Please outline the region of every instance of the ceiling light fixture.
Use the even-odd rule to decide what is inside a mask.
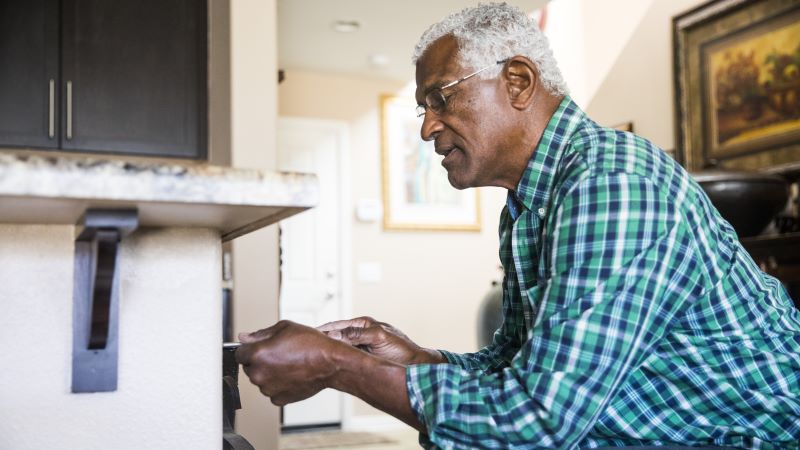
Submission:
[[[387,55],[379,53],[375,53],[368,56],[368,61],[371,66],[378,67],[384,67],[390,64],[390,59]]]
[[[360,28],[360,22],[353,20],[338,20],[333,22],[332,26],[333,30],[342,33],[350,33],[358,31]]]

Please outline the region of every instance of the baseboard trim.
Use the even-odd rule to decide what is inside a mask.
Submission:
[[[281,426],[281,434],[287,434],[302,433],[310,431],[314,431],[337,430],[342,428],[340,421],[333,423],[323,423],[315,424],[299,425]]]
[[[342,429],[345,431],[372,432],[382,432],[403,430],[409,428],[405,423],[389,415],[363,415],[361,416],[352,416],[342,424]]]

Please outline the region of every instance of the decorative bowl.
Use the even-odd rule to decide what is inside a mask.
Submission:
[[[755,236],[761,233],[777,214],[783,210],[786,205],[789,194],[788,183],[780,176],[754,172],[719,170],[699,171],[691,174],[706,193],[723,218],[730,222],[740,238]]]

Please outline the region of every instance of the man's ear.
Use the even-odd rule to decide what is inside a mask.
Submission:
[[[502,72],[502,76],[506,83],[508,93],[511,104],[515,109],[522,110],[526,109],[532,104],[535,92],[538,82],[538,73],[535,65],[529,59],[522,56],[515,56],[506,63]]]

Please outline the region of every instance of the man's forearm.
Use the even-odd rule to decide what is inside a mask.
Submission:
[[[405,366],[369,354],[354,348],[354,352],[349,352],[336,360],[337,369],[330,382],[329,387],[351,394],[365,401],[369,404],[397,418],[421,432],[426,433],[426,428],[417,418],[411,408],[406,387],[406,370]]]

